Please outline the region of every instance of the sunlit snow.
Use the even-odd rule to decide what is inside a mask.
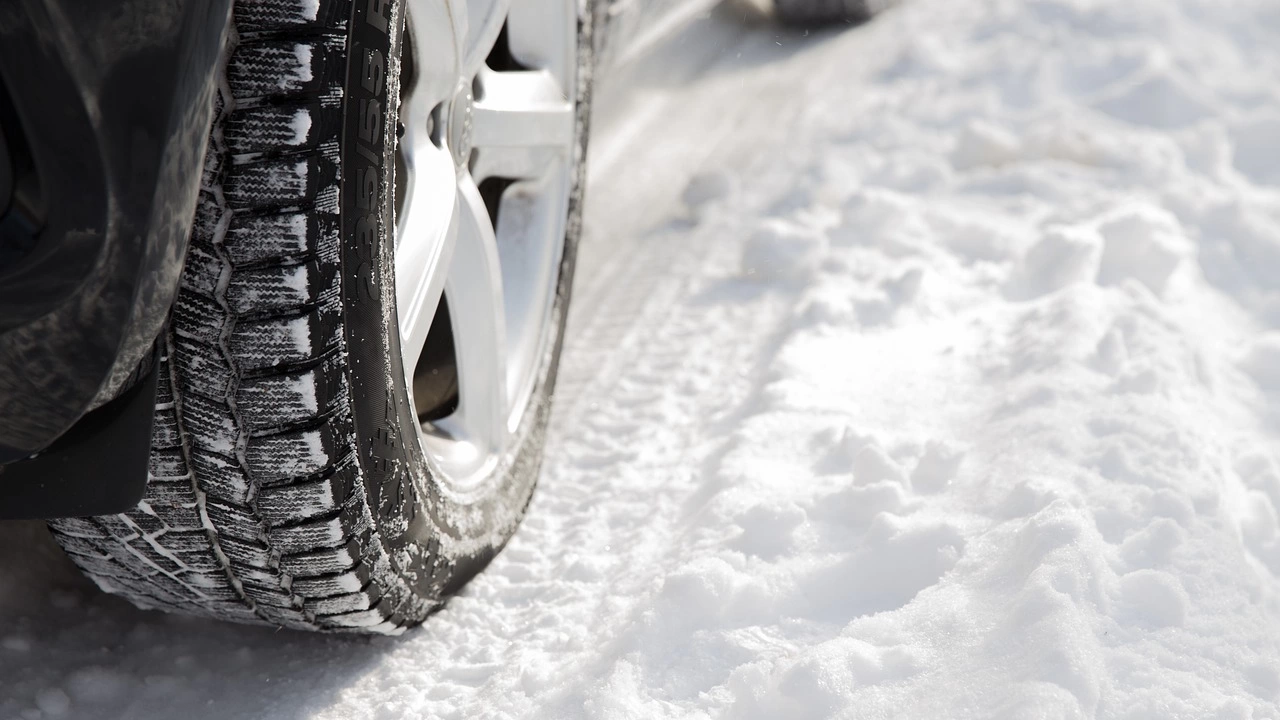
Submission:
[[[348,639],[227,625],[138,611],[81,580],[34,523],[0,525],[0,716],[32,718],[702,718],[1270,718],[1280,713],[1280,5],[1269,0],[914,0],[864,27],[802,34],[717,11],[620,73],[601,92],[577,296],[541,483],[522,530],[492,566],[426,626],[398,638]]]

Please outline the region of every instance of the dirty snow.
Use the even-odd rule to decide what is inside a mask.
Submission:
[[[867,26],[837,33],[783,34],[725,11],[699,21],[603,93],[575,315],[541,487],[521,532],[487,572],[424,628],[397,639],[339,639],[221,625],[137,611],[80,580],[33,523],[0,527],[0,717],[153,718],[695,717],[760,718],[1274,718],[1280,706],[1280,3],[1200,0],[916,0]]]

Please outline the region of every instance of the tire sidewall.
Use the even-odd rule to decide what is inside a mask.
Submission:
[[[353,0],[341,151],[342,175],[340,202],[342,303],[354,446],[375,534],[400,577],[421,597],[437,598],[455,591],[491,559],[515,531],[536,483],[563,336],[581,221],[592,60],[592,17],[579,17],[578,135],[563,254],[550,323],[553,336],[547,343],[529,404],[508,451],[491,475],[464,496],[452,491],[423,450],[411,405],[399,342],[394,275],[394,229],[395,145],[404,3],[397,0]]]

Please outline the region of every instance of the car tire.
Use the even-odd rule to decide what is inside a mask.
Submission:
[[[593,51],[591,17],[578,17],[577,2],[569,0],[568,122],[562,198],[553,254],[544,321],[523,407],[487,462],[458,487],[432,446],[441,443],[412,403],[419,362],[406,373],[397,292],[400,252],[413,238],[398,238],[396,218],[405,129],[396,122],[401,64],[405,7],[397,0],[238,0],[223,62],[197,214],[178,298],[160,344],[162,357],[147,491],[138,507],[120,515],[52,520],[53,535],[78,566],[104,590],[123,596],[140,607],[307,630],[395,633],[422,621],[486,565],[512,536],[525,510],[537,479],[565,321],[580,225]],[[481,133],[480,102],[461,84],[457,96],[436,109],[424,129],[446,154],[452,149],[437,122],[458,130],[458,145],[467,146],[467,133]],[[476,313],[458,304],[453,315],[439,309],[421,356],[438,355],[451,331]],[[504,194],[484,196],[492,221]],[[458,183],[466,176],[468,157],[459,157]],[[468,55],[455,28],[458,59]],[[508,41],[506,24],[494,47]],[[468,253],[461,238],[454,257]],[[453,211],[466,213],[463,197]]]

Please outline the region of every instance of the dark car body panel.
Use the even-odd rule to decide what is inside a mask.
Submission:
[[[119,397],[89,413],[39,455],[4,466],[0,471],[0,519],[78,517],[119,513],[134,508],[143,497],[147,486],[152,427],[159,381],[160,363],[154,362]]]
[[[0,464],[44,449],[90,411],[117,395],[151,349],[175,294],[194,211],[210,114],[214,72],[227,25],[230,0],[0,0],[0,79],[13,115],[4,131],[11,149],[21,144],[36,172],[40,208],[21,217],[11,210],[0,219],[0,235],[7,246],[26,246],[0,265]]]

